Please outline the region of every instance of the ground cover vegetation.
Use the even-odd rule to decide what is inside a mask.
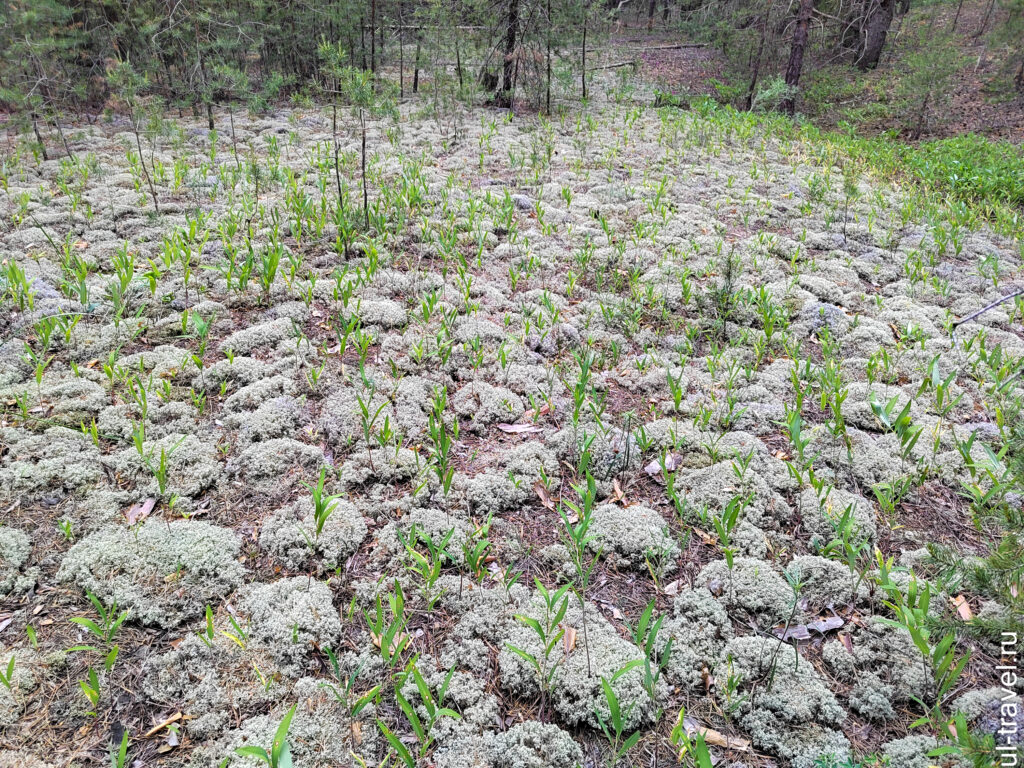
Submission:
[[[716,98],[671,92],[622,63],[632,48],[614,30],[631,11],[592,4],[515,2],[493,7],[404,4],[7,4],[1,97],[10,107],[0,184],[0,766],[493,766],[509,768],[733,764],[803,768],[990,768],[1024,746],[1023,682],[1009,676],[1024,628],[1022,168],[1014,146],[970,135],[908,145],[787,115],[805,102],[793,84],[770,109]],[[790,49],[799,44],[802,2],[791,8]]]

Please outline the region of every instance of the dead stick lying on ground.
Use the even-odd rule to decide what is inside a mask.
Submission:
[[[1021,289],[1002,297],[994,302],[960,319],[952,324],[953,331],[951,335],[955,344],[956,329],[961,325],[974,319],[988,311],[1008,301],[1024,294],[1024,289]]]
[[[634,61],[627,61],[606,65],[593,67],[589,67],[587,71],[594,71],[603,70],[622,67],[629,66],[636,66],[638,62]]]

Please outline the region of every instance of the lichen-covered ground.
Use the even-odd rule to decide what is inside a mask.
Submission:
[[[977,734],[998,729],[997,643],[960,638],[953,651],[972,657],[947,692],[892,609],[929,582],[925,544],[944,543],[962,558],[985,555],[989,531],[975,526],[961,491],[1000,443],[999,405],[1018,390],[997,372],[1024,353],[1019,303],[1008,302],[955,329],[952,323],[1019,287],[1019,243],[923,218],[908,192],[850,167],[829,149],[767,134],[751,118],[650,108],[621,97],[548,121],[483,109],[463,114],[456,138],[450,121],[404,107],[399,121],[370,122],[367,231],[354,120],[343,112],[340,217],[329,109],[291,109],[263,118],[217,113],[218,133],[178,117],[151,124],[140,145],[123,118],[68,130],[75,158],[42,162],[10,135],[3,164],[0,359],[0,665],[0,766],[104,765],[126,731],[130,765],[256,766],[234,748],[269,745],[294,704],[288,740],[295,766],[406,764],[522,768],[605,765],[643,765],[674,764],[682,732],[705,732],[714,759],[799,768],[879,754],[900,768],[968,762],[927,755],[947,734],[912,723],[938,698],[947,717],[959,709]],[[949,622],[1005,615],[1008,607],[936,581],[926,613]]]

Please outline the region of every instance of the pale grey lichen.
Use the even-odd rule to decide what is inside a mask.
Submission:
[[[15,725],[31,698],[31,693],[38,683],[35,669],[39,663],[36,653],[27,648],[16,647],[0,652],[0,669],[6,674],[13,655],[14,665],[9,683],[0,687],[0,729]]]
[[[332,700],[330,693],[317,687],[317,682],[303,679],[294,686],[299,701],[289,729],[288,739],[294,764],[300,768],[330,768],[358,765],[352,758],[353,752],[371,762],[380,749],[380,737],[372,720],[374,709],[372,705],[362,712],[354,726],[341,704]],[[205,744],[192,754],[189,765],[193,768],[219,768],[227,758],[232,766],[256,768],[266,765],[255,758],[238,756],[234,749],[243,746],[257,746],[269,750],[278,727],[292,703],[283,702],[268,714],[249,717],[237,728],[228,732],[212,743]]]
[[[879,721],[886,721],[895,718],[896,714],[892,703],[895,698],[895,691],[894,687],[883,682],[879,676],[871,672],[866,672],[859,676],[849,696],[849,704],[851,709],[870,720]]]
[[[239,606],[250,616],[250,639],[269,652],[286,675],[299,676],[307,666],[314,648],[336,647],[342,628],[330,588],[324,583],[305,576],[297,576],[270,583],[249,585],[240,596]]]
[[[390,522],[381,528],[377,535],[377,541],[384,551],[399,554],[404,553],[403,540],[412,546],[423,546],[418,543],[423,537],[429,539],[439,547],[451,531],[446,548],[449,555],[454,562],[464,562],[463,546],[473,534],[473,525],[466,518],[448,514],[436,508],[415,508],[394,522]]]
[[[51,427],[41,434],[31,433],[11,428],[0,428],[0,441],[8,450],[0,455],[0,488],[7,496],[48,494],[60,497],[95,484],[103,477],[102,466],[103,459],[97,447],[82,432],[61,427]]]
[[[432,656],[426,654],[417,659],[416,666],[422,680],[430,691],[438,692],[451,672],[442,704],[460,714],[459,718],[444,717],[437,722],[431,734],[439,741],[458,740],[468,733],[479,733],[493,728],[500,720],[500,710],[497,696],[487,692],[487,680],[465,671],[442,667]],[[426,719],[427,715],[416,679],[411,675],[406,678],[401,694],[418,709],[421,718]]]
[[[466,481],[465,491],[472,510],[485,514],[492,513],[498,514],[524,504],[536,496],[533,485],[541,480],[542,474],[547,477],[550,490],[554,492],[559,486],[557,460],[552,452],[538,441],[527,441],[516,446],[504,456],[502,469],[490,468]]]
[[[178,646],[147,661],[144,666],[143,691],[155,702],[180,710],[188,717],[186,728],[190,737],[202,739],[219,736],[235,721],[231,714],[240,708],[266,705],[274,702],[278,694],[277,690],[269,690],[254,677],[248,676],[254,662],[251,653],[242,649],[225,635],[216,634],[208,644],[197,634],[186,635]]]
[[[774,624],[783,620],[791,613],[795,598],[792,588],[770,563],[752,558],[735,556],[731,570],[725,560],[712,561],[702,569],[695,580],[695,586],[708,591],[731,612],[740,611],[758,620],[764,625]]]
[[[732,639],[723,649],[715,676],[722,681],[731,675],[739,679],[737,708],[740,724],[756,747],[788,761],[795,768],[812,768],[817,758],[832,755],[842,760],[850,754],[850,745],[838,727],[845,717],[845,712],[809,662],[800,657],[796,649],[773,638],[746,636]]]
[[[815,612],[833,607],[837,608],[854,600],[860,579],[859,574],[855,575],[844,564],[814,555],[800,555],[793,558],[785,569],[790,582],[798,584],[801,601],[801,609],[805,612]]]
[[[967,768],[968,762],[952,753],[939,757],[934,757],[928,754],[940,746],[938,740],[930,734],[914,734],[885,743],[881,750],[881,755],[887,762],[888,768],[933,768],[937,765],[941,768]]]
[[[812,543],[827,544],[837,537],[837,527],[849,507],[852,516],[851,541],[856,542],[862,540],[871,545],[877,538],[876,516],[872,504],[862,497],[844,490],[833,488],[824,501],[820,502],[813,488],[808,488],[798,497],[804,525],[812,535]]]
[[[530,720],[513,726],[507,731],[495,737],[493,759],[495,768],[575,768],[583,763],[583,754],[580,747],[567,732],[553,724]]]
[[[245,356],[236,356],[231,359],[223,359],[206,366],[203,370],[195,375],[192,381],[192,386],[198,390],[215,391],[225,382],[229,383],[228,391],[238,386],[244,387],[257,382],[265,376],[267,371],[267,364],[260,360]]]
[[[292,319],[285,317],[281,317],[271,321],[245,327],[233,333],[222,341],[218,346],[221,351],[229,350],[236,354],[247,355],[259,348],[273,345],[293,335]]]
[[[38,574],[38,568],[26,573],[22,572],[23,567],[30,557],[32,545],[30,537],[24,531],[7,526],[0,526],[0,596],[6,596],[12,593],[18,594],[27,590],[34,584]]]
[[[792,512],[784,497],[768,483],[763,475],[752,470],[748,472],[742,482],[737,482],[732,461],[720,461],[712,465],[683,475],[677,482],[677,490],[685,491],[688,504],[694,513],[703,507],[713,514],[725,509],[732,499],[738,497],[747,499],[742,518],[764,531],[779,530],[792,516]]]
[[[629,664],[643,659],[643,651],[622,637],[593,604],[586,604],[587,625],[584,633],[583,618],[578,602],[571,598],[562,626],[576,630],[574,647],[569,652],[559,647],[545,663],[558,665],[553,677],[550,703],[568,725],[586,724],[599,728],[598,711],[607,721],[609,710],[601,684],[602,677],[609,681],[619,701],[627,728],[633,729],[650,722],[656,710],[656,704],[644,688],[642,670],[635,667],[613,680],[614,676]],[[516,647],[543,661],[544,657],[543,645],[533,630],[515,620],[507,623],[499,659],[502,686],[517,696],[534,696],[539,691],[536,670],[508,647]],[[536,596],[523,610],[524,614],[539,621],[543,620],[545,610],[542,599]],[[659,681],[656,697],[664,693],[665,681]]]
[[[329,394],[324,400],[320,415],[319,426],[332,446],[340,449],[364,440],[362,407],[367,408],[366,417],[367,426],[376,416],[376,421],[383,423],[386,416],[392,423],[395,418],[394,409],[385,392],[378,390],[368,390],[364,391],[348,385],[344,385]]]
[[[227,469],[230,474],[246,481],[282,483],[289,474],[296,470],[315,471],[324,464],[324,454],[320,448],[300,442],[291,438],[273,438],[268,440],[252,444],[228,462]]]
[[[951,710],[963,713],[972,730],[980,734],[988,734],[996,737],[998,744],[1016,746],[1019,751],[1024,752],[1024,700],[1009,689],[998,687],[990,687],[965,693],[953,701]]]
[[[690,688],[697,688],[703,685],[724,646],[733,636],[732,625],[724,607],[708,591],[686,589],[674,600],[672,616],[665,619],[658,637],[659,654],[670,639],[672,643],[666,672],[671,678]]]
[[[291,436],[304,420],[301,402],[287,395],[282,395],[270,399],[259,406],[255,411],[232,414],[225,420],[226,425],[239,431],[239,442],[244,444]]]
[[[295,502],[271,514],[264,520],[260,535],[260,546],[275,555],[291,570],[303,568],[315,557],[321,569],[332,570],[343,565],[346,559],[355,553],[367,533],[367,526],[357,506],[348,500],[333,500],[332,511],[324,524],[321,533],[317,534],[313,503],[311,497],[303,497]]]
[[[52,768],[51,764],[25,750],[4,750],[0,752],[0,768]]]
[[[475,381],[465,385],[455,393],[452,403],[455,413],[461,417],[463,427],[473,432],[484,433],[491,424],[498,422],[510,423],[516,421],[524,412],[523,401],[518,395],[505,388],[497,387],[482,381]]]
[[[239,539],[230,530],[199,521],[147,519],[135,529],[115,524],[106,526],[77,543],[66,553],[58,572],[58,580],[75,583],[83,590],[92,592],[108,603],[115,601],[129,611],[130,620],[168,628],[199,614],[206,603],[225,596],[241,584],[245,568],[236,560],[240,547]]]
[[[244,386],[229,395],[224,402],[223,408],[226,413],[239,413],[252,412],[270,399],[284,395],[293,395],[296,391],[296,385],[292,378],[279,374],[260,379]]]
[[[639,504],[623,507],[613,504],[604,504],[594,508],[590,530],[592,539],[588,545],[590,549],[606,556],[617,555],[619,561],[627,567],[645,568],[649,565],[659,571],[664,563],[678,554],[678,547],[672,537],[664,520],[656,510]]]
[[[840,679],[853,682],[866,672],[873,672],[882,683],[893,686],[893,703],[904,703],[915,697],[919,698],[925,695],[929,684],[929,677],[922,663],[921,656],[906,630],[886,624],[877,617],[869,617],[863,626],[852,631],[850,644],[852,651],[837,639],[826,640],[822,649],[823,660],[830,671]]]
[[[108,396],[100,384],[85,378],[76,377],[62,378],[46,376],[38,389],[33,382],[31,391],[34,398],[47,404],[47,421],[77,430],[83,421],[87,423],[91,422],[107,404]],[[22,394],[25,390],[24,384],[14,387],[0,388],[0,401],[12,399]]]
[[[383,299],[381,300],[362,300],[358,303],[357,312],[364,325],[376,325],[386,328],[398,328],[406,325],[408,321],[407,312],[401,305],[394,301]]]
[[[377,448],[370,451],[358,451],[345,462],[338,473],[340,487],[351,489],[375,483],[391,487],[400,483],[420,478],[426,470],[428,465],[425,458],[420,456],[419,452],[404,447],[397,450]]]
[[[637,470],[641,466],[642,454],[635,438],[632,434],[627,434],[617,427],[606,428],[594,424],[582,423],[577,427],[568,427],[561,430],[552,437],[550,443],[560,458],[575,464],[585,448],[589,451],[591,459],[589,470],[597,480],[609,480],[621,474]]]
[[[145,441],[141,455],[135,447],[125,449],[114,457],[114,464],[121,472],[134,474],[137,489],[142,493],[154,495],[159,492],[158,473],[166,469],[166,494],[175,494],[180,497],[196,497],[217,484],[221,477],[221,465],[218,459],[215,446],[202,440],[196,435],[169,434],[157,440]]]
[[[133,432],[137,424],[142,423],[145,428],[145,437],[151,441],[175,434],[179,435],[196,433],[199,428],[198,414],[191,404],[180,401],[170,401],[166,403],[157,402],[149,404],[145,421],[140,408],[134,404],[120,404],[103,408],[97,421],[97,431],[109,439],[117,437],[129,444],[133,439]]]

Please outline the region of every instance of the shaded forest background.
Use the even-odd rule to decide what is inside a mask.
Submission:
[[[402,98],[422,91],[436,112],[458,104],[485,103],[522,110],[553,111],[584,101],[595,70],[613,69],[625,84],[639,73],[658,84],[660,103],[684,106],[701,94],[739,109],[799,113],[820,127],[914,140],[978,133],[1019,146],[1024,134],[1024,0],[539,0],[329,0],[3,0],[0,9],[0,103],[11,125],[34,130],[41,147],[65,145],[64,124],[122,111],[142,121],[147,111],[186,110],[207,115],[212,130],[217,106],[264,111],[279,103],[356,102],[362,90]]]

